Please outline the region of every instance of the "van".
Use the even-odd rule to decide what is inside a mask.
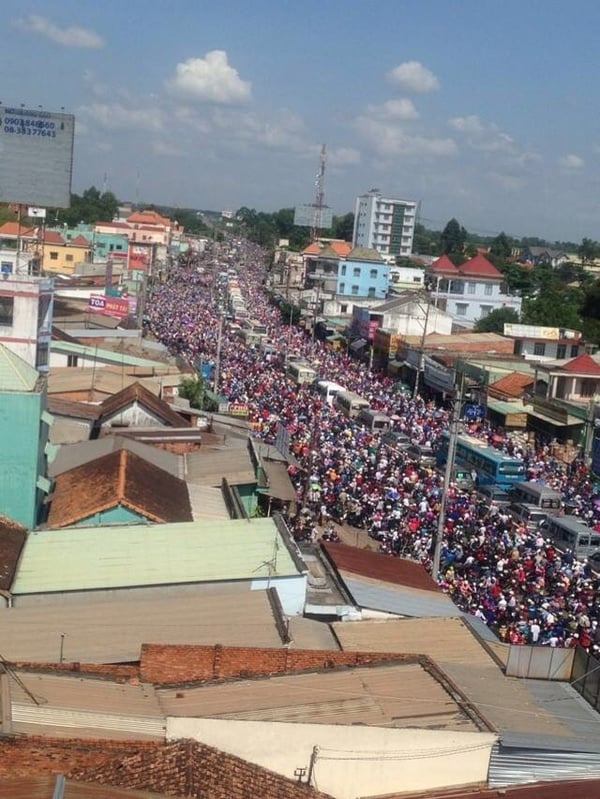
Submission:
[[[500,486],[493,484],[478,486],[477,492],[478,496],[486,502],[490,507],[493,506],[500,508],[505,508],[511,504],[512,499],[510,493]]]
[[[286,374],[292,381],[298,385],[313,383],[317,377],[317,373],[307,362],[297,361],[296,362],[288,363],[286,369]]]
[[[475,485],[475,481],[472,472],[464,467],[455,465],[452,470],[450,481],[453,484],[461,491],[469,491],[473,489]],[[440,474],[445,475],[445,469],[440,469]]]
[[[397,451],[405,450],[411,446],[411,440],[409,436],[404,433],[397,431],[387,430],[382,437],[382,443],[389,447],[391,449]]]
[[[549,515],[554,515],[558,513],[562,506],[562,497],[560,493],[539,482],[531,481],[517,482],[512,489],[512,495],[515,502],[530,504],[546,510]]]
[[[431,447],[427,447],[419,444],[411,444],[406,450],[406,454],[407,458],[416,462],[420,465],[426,467],[434,467],[436,464],[436,456]]]
[[[369,402],[359,395],[348,391],[343,391],[337,393],[334,399],[334,406],[349,418],[354,419],[358,416],[361,411],[370,407]]]
[[[368,408],[363,408],[359,413],[357,417],[357,422],[372,431],[377,432],[381,432],[390,429],[392,422],[389,416],[381,412]]]
[[[595,531],[583,522],[580,517],[567,515],[562,517],[554,516],[548,517],[540,526],[540,530],[561,550],[571,550],[578,559],[592,558],[596,561],[600,553],[600,532]]]
[[[506,508],[506,512],[510,515],[515,523],[519,523],[525,524],[527,530],[533,532],[537,529],[541,522],[544,522],[548,517],[547,511],[541,509],[534,505],[525,503],[513,503]]]
[[[317,394],[325,400],[327,404],[332,405],[337,394],[346,390],[344,387],[332,381],[324,380],[316,382],[316,388]]]

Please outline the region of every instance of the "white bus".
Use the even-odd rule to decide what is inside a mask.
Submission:
[[[334,382],[325,380],[317,381],[316,388],[317,392],[329,405],[333,405],[336,395],[341,392],[345,392],[346,388]]]
[[[354,419],[364,409],[368,409],[370,406],[368,401],[356,393],[347,391],[342,391],[337,394],[334,399],[334,406],[348,417]]]
[[[299,362],[288,363],[286,369],[287,376],[295,383],[299,385],[309,383],[313,383],[317,377],[317,372],[306,362],[299,361]]]
[[[561,550],[571,550],[577,559],[584,559],[600,552],[600,533],[591,528],[578,516],[550,516],[540,524],[540,528],[547,537]]]

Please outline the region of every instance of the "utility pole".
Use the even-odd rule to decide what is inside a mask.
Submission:
[[[454,467],[459,423],[464,389],[464,373],[461,373],[453,402],[449,430],[449,437],[447,457],[444,475],[444,481],[442,489],[439,513],[434,541],[431,574],[433,579],[437,581],[440,569],[441,549],[445,526],[445,513],[447,504],[448,490],[452,479]]]
[[[428,326],[430,308],[431,304],[429,296],[427,296],[426,301],[425,320],[424,318],[423,328],[419,348],[419,357],[415,380],[415,383],[413,391],[413,399],[416,399],[419,392],[420,375],[424,365],[424,352]]]

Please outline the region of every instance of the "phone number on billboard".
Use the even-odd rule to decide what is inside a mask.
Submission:
[[[55,129],[56,125],[53,121],[6,116],[3,121],[3,131],[6,133],[39,136],[55,138],[56,134]],[[2,120],[0,120],[0,126],[2,126]]]

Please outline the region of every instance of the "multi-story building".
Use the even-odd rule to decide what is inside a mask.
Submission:
[[[581,331],[564,328],[507,323],[504,326],[504,335],[514,340],[514,354],[522,356],[526,360],[544,361],[561,360],[568,358],[575,358],[587,349],[583,341]]]
[[[382,255],[405,257],[411,255],[416,219],[417,201],[384,198],[378,189],[374,189],[356,198],[353,240],[354,246],[373,248]]]
[[[497,309],[505,307],[513,309],[519,315],[521,311],[521,299],[516,292],[510,292],[505,283],[502,273],[482,255],[478,254],[458,267],[445,255],[433,262],[429,270],[432,284],[432,292],[436,306],[450,313],[454,318],[456,323],[466,327],[471,327],[480,319]]]
[[[0,280],[0,344],[5,346],[33,368],[41,372],[47,372],[53,313],[54,287],[54,278],[41,278],[24,274],[11,274],[3,271]]]

